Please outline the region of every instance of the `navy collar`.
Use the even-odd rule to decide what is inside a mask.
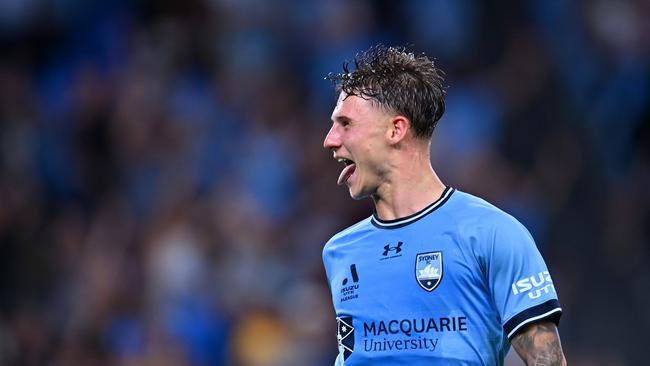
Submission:
[[[454,188],[446,187],[441,196],[434,202],[420,211],[402,218],[390,220],[383,220],[378,217],[375,210],[371,219],[371,223],[378,228],[391,229],[403,227],[416,221],[436,210],[446,202],[455,190]]]

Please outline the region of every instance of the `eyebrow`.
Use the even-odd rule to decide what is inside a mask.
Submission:
[[[348,117],[343,115],[339,115],[341,116],[337,116],[333,119],[331,120],[334,122],[350,122],[353,120]]]

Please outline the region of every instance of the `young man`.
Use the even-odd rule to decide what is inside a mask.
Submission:
[[[430,164],[431,134],[445,109],[441,72],[428,57],[380,46],[360,54],[354,62],[355,71],[344,65],[343,73],[328,77],[336,82],[339,96],[331,118],[333,123],[324,141],[324,147],[332,151],[334,158],[345,165],[338,178],[338,185],[346,184],[353,199],[372,198],[376,209],[373,215],[335,235],[324,247],[323,259],[337,317],[339,352],[335,365],[502,365],[511,343],[527,365],[566,365],[556,327],[561,311],[549,272],[528,231],[514,218],[481,199],[443,185]]]

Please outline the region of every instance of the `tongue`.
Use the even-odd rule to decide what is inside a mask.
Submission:
[[[350,164],[345,167],[342,171],[338,179],[338,180],[337,184],[340,185],[344,184],[354,172],[356,168],[356,164]]]

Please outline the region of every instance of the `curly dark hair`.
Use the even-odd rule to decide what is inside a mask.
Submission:
[[[444,113],[445,107],[445,90],[443,86],[443,71],[436,67],[433,61],[424,54],[416,55],[403,48],[389,47],[378,45],[357,54],[353,63],[355,70],[350,72],[350,62],[346,61],[343,65],[343,72],[335,74],[331,73],[325,78],[336,83],[336,92],[343,92],[349,96],[355,95],[375,102],[381,107],[389,111],[403,115],[410,120],[416,137],[423,138],[430,138],[437,123]]]

